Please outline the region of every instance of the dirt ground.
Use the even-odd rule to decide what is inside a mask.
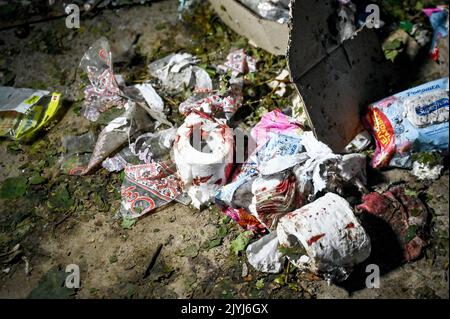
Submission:
[[[449,182],[448,165],[438,181],[424,182],[416,180],[408,170],[394,169],[371,173],[369,187],[376,190],[385,189],[390,185],[402,183],[425,199],[432,212],[431,240],[424,256],[417,261],[382,271],[381,286],[377,289],[366,289],[360,276],[354,275],[342,286],[331,285],[310,275],[297,273],[290,275],[287,283],[279,284],[278,275],[259,274],[247,264],[245,254],[235,255],[230,249],[231,241],[243,231],[214,207],[199,211],[177,203],[170,204],[139,219],[132,229],[124,229],[116,216],[120,203],[120,176],[101,169],[92,175],[82,177],[62,175],[60,171],[61,137],[67,134],[82,133],[89,129],[90,123],[77,113],[83,97],[82,87],[77,68],[82,55],[93,42],[101,36],[105,36],[110,40],[114,61],[129,60],[131,46],[137,48],[137,63],[123,68],[121,73],[131,82],[145,75],[147,63],[167,52],[184,50],[195,53],[199,45],[192,37],[189,28],[178,21],[177,0],[169,0],[147,5],[102,11],[94,17],[83,19],[79,30],[70,30],[65,27],[63,18],[33,25],[26,39],[18,39],[16,29],[0,31],[0,65],[2,85],[55,90],[62,93],[67,109],[63,118],[40,139],[30,145],[21,145],[6,139],[0,140],[0,183],[9,177],[29,177],[37,173],[44,177],[45,182],[29,185],[25,196],[12,200],[0,199],[0,298],[27,298],[33,290],[33,296],[72,298],[349,298],[448,298],[448,235],[449,219],[448,194]],[[65,267],[70,264],[79,265],[81,273],[81,288],[74,290],[52,286],[52,282],[64,274]],[[206,52],[207,56],[214,56],[221,62],[232,44],[228,43],[215,51]],[[162,249],[149,276],[144,278],[146,270],[159,245]],[[7,261],[4,254],[10,251],[20,243],[16,258]],[[222,239],[219,246],[211,247],[210,243],[217,238],[220,231]],[[242,270],[248,266],[249,274],[242,278]],[[61,193],[68,194],[61,200]]]

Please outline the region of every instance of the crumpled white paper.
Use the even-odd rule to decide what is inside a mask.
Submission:
[[[274,231],[267,235],[252,243],[248,246],[246,250],[247,258],[250,264],[257,270],[262,272],[271,273],[277,273],[281,271],[283,265],[282,263],[283,257],[279,249],[279,242],[276,231]]]
[[[207,72],[203,69],[197,66],[198,59],[187,53],[183,53],[181,54],[171,54],[159,60],[152,62],[149,66],[149,70],[151,75],[159,79],[163,88],[174,93],[180,93],[189,88],[194,89],[194,91],[212,91],[212,82]]]

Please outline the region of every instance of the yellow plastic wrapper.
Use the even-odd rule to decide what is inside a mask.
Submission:
[[[38,132],[50,123],[57,113],[61,105],[61,94],[56,92],[52,93],[43,90],[23,89],[8,87],[0,87],[0,136],[8,137],[15,140],[27,141],[35,137]]]

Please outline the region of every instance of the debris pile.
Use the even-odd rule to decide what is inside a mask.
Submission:
[[[107,122],[98,134],[92,130],[80,135],[65,135],[61,141],[64,151],[60,160],[61,170],[70,175],[88,175],[102,167],[110,172],[123,172],[120,214],[124,219],[136,219],[174,201],[200,209],[213,203],[225,214],[247,231],[253,232],[255,240],[246,249],[248,261],[258,271],[276,273],[281,271],[286,259],[301,271],[307,271],[333,282],[345,281],[355,267],[369,258],[372,250],[372,243],[362,219],[368,215],[377,217],[389,225],[403,249],[403,261],[408,262],[420,257],[429,240],[430,214],[425,204],[416,196],[407,195],[403,187],[395,186],[384,192],[371,192],[366,172],[368,156],[362,152],[370,147],[373,139],[376,147],[371,162],[373,168],[397,167],[410,169],[419,180],[438,179],[444,168],[441,153],[448,150],[449,88],[448,77],[435,80],[371,103],[362,119],[366,130],[347,112],[350,129],[342,133],[337,123],[326,114],[322,119],[323,127],[310,129],[296,118],[279,109],[265,113],[256,125],[246,132],[231,121],[244,104],[245,76],[257,74],[257,60],[242,49],[232,49],[222,64],[212,66],[219,72],[229,76],[225,88],[215,88],[216,81],[199,65],[200,59],[188,53],[173,53],[150,63],[147,68],[153,80],[127,87],[121,75],[114,74],[112,53],[107,38],[101,38],[90,47],[81,59],[80,66],[87,75],[89,82],[84,91],[83,116],[92,123]],[[20,140],[30,138],[51,122],[60,107],[60,94],[46,91],[0,87],[0,135]],[[343,49],[346,53],[340,57],[348,63],[340,74],[359,70],[348,61],[352,38],[364,28],[365,20],[360,18],[353,2],[340,0],[337,6],[336,37],[323,59],[320,54],[310,54],[324,63],[298,66],[307,73],[313,69],[318,72],[329,65],[323,61]],[[264,18],[284,24],[289,20],[289,1],[279,0],[239,1]],[[434,30],[431,48],[432,59],[437,59],[436,40],[448,35],[448,10],[445,6],[425,11]],[[424,47],[428,41],[418,28],[396,32],[383,46],[388,59],[393,60],[395,46],[389,44],[401,38],[402,42],[417,41]],[[191,93],[176,108],[184,118],[178,127],[168,119],[162,92],[177,94]],[[273,89],[273,97],[285,95],[289,77],[295,81],[297,76],[281,69],[267,85]],[[339,137],[340,141],[354,139],[340,152],[319,138],[318,130]],[[326,81],[314,79],[309,73],[311,82],[324,88],[321,92],[325,98]],[[350,103],[358,105],[358,88]],[[318,86],[304,85],[309,95]],[[189,7],[189,1],[180,1],[180,7]]]

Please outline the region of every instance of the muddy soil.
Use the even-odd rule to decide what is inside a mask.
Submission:
[[[100,11],[96,16],[83,19],[79,30],[66,29],[63,19],[34,24],[25,39],[19,39],[16,29],[0,31],[0,85],[55,90],[63,94],[66,111],[58,123],[32,144],[25,145],[4,139],[0,141],[0,183],[13,176],[28,180],[26,192],[17,199],[0,199],[0,298],[25,298],[29,296],[75,298],[369,298],[448,298],[448,189],[449,183],[448,166],[437,181],[424,183],[415,179],[407,170],[393,169],[381,172],[372,172],[369,188],[381,190],[394,183],[404,183],[408,189],[425,199],[433,214],[430,245],[421,259],[407,264],[388,268],[382,273],[380,289],[365,289],[363,276],[354,276],[341,286],[331,285],[311,275],[291,271],[280,281],[280,275],[268,275],[254,271],[242,253],[236,254],[230,250],[231,242],[243,231],[214,207],[200,211],[177,203],[170,204],[140,218],[131,229],[124,228],[116,216],[120,203],[121,174],[109,173],[103,169],[84,177],[62,175],[60,170],[61,136],[86,132],[92,126],[79,112],[83,97],[82,84],[77,68],[82,55],[99,36],[106,36],[110,41],[115,61],[126,61],[118,69],[129,83],[138,82],[147,77],[145,64],[167,53],[182,50],[199,54],[205,64],[222,61],[231,46],[245,46],[261,60],[269,57],[263,51],[250,48],[247,42],[222,26],[219,32],[216,26],[212,32],[224,34],[225,44],[203,49],[201,41],[192,36],[192,30],[178,21],[177,0],[168,0],[147,5]],[[81,288],[74,290],[52,286],[53,278],[59,278],[69,264],[78,264],[81,274]],[[265,65],[274,77],[284,64],[275,58]],[[144,275],[160,244],[162,248],[149,275]],[[166,106],[176,111],[177,103],[166,102]],[[31,178],[37,174],[44,179],[30,183]],[[243,268],[248,268],[248,275],[242,276]]]

